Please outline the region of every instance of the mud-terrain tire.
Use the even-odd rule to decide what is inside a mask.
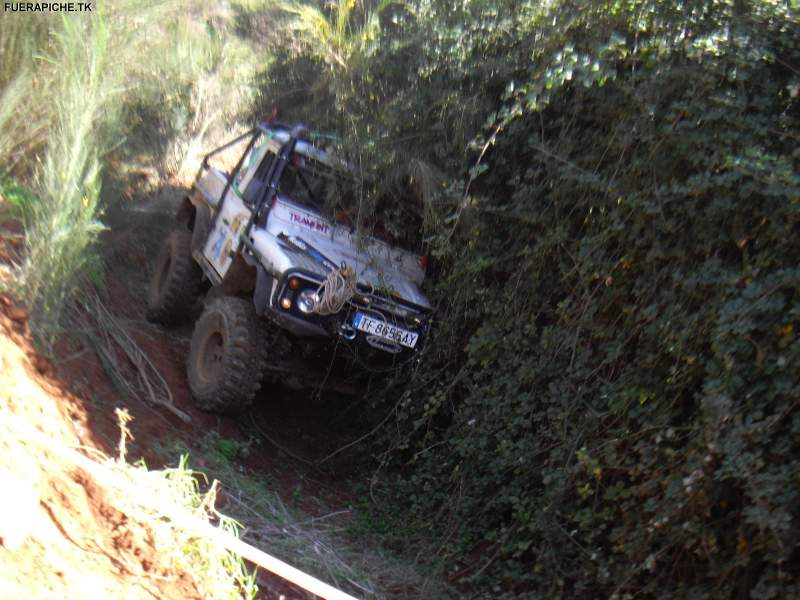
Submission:
[[[153,270],[148,290],[146,316],[149,321],[166,325],[177,325],[188,321],[193,315],[193,308],[199,297],[202,272],[192,257],[191,246],[192,233],[188,230],[174,230],[163,242]]]
[[[191,340],[187,369],[188,382],[196,403],[202,410],[225,414],[238,414],[248,409],[260,387],[265,367],[268,342],[264,335],[265,327],[256,314],[252,303],[235,297],[223,297],[210,302],[196,324]]]

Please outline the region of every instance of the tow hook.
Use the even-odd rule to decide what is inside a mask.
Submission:
[[[356,335],[356,330],[351,326],[345,323],[340,326],[339,335],[347,340],[351,340],[355,339]]]

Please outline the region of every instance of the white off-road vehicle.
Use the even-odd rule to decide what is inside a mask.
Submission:
[[[353,225],[333,217],[337,210],[337,194],[345,194],[352,174],[346,163],[328,154],[303,127],[270,123],[262,124],[206,156],[191,191],[177,212],[179,226],[164,241],[157,259],[148,292],[147,319],[166,325],[188,320],[201,299],[205,308],[194,326],[188,359],[188,382],[197,404],[205,410],[233,413],[249,408],[265,375],[296,388],[320,386],[339,388],[365,370],[395,368],[415,357],[429,328],[431,305],[420,289],[425,273],[425,259],[374,237],[358,233]],[[239,148],[236,165],[229,169],[212,167],[210,161]]]

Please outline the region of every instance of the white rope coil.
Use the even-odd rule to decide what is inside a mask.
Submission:
[[[356,292],[357,277],[355,271],[347,265],[342,266],[329,272],[325,280],[319,286],[316,293],[318,300],[314,308],[314,312],[321,315],[328,315],[335,314],[341,311],[348,302],[352,299]]]

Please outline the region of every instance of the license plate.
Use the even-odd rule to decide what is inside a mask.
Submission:
[[[378,336],[396,342],[403,346],[410,348],[414,348],[419,338],[419,334],[393,325],[381,320],[370,317],[357,311],[352,325],[357,329],[368,334]]]

